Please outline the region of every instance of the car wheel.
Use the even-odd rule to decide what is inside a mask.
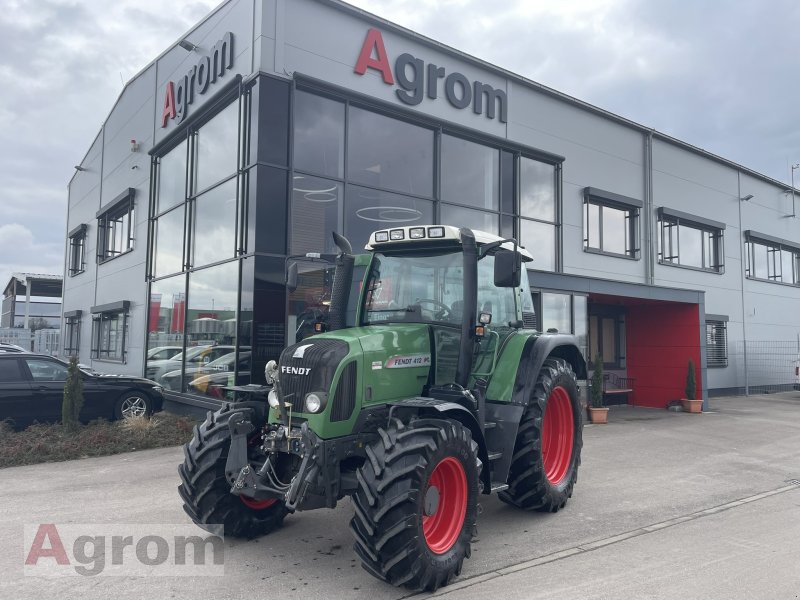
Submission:
[[[144,393],[136,392],[129,392],[122,396],[117,402],[114,413],[115,419],[149,416],[152,412],[151,400]]]

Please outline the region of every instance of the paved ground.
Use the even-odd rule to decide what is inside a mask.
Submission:
[[[555,515],[521,513],[492,497],[484,498],[477,543],[459,581],[436,594],[467,599],[502,595],[509,598],[799,598],[800,584],[800,485],[787,482],[800,479],[800,393],[714,399],[709,413],[694,415],[640,408],[612,407],[608,426],[587,426],[579,482],[567,508]],[[187,523],[178,498],[176,466],[182,458],[180,449],[163,449],[103,458],[0,470],[0,598],[231,598],[278,597],[399,599],[409,594],[376,581],[358,566],[347,527],[352,509],[347,499],[334,511],[316,511],[290,516],[282,530],[259,540],[226,542],[224,577],[76,577],[52,579],[23,576],[23,524],[56,523]]]

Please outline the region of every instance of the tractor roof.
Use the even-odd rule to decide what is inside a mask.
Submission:
[[[401,249],[409,249],[422,244],[429,248],[433,244],[445,244],[461,243],[461,231],[459,227],[444,225],[421,225],[417,226],[407,226],[375,231],[371,234],[365,249],[370,250]],[[505,240],[499,236],[478,230],[471,230],[478,245],[482,245]],[[517,244],[516,249],[524,262],[533,261],[533,256],[523,247]],[[503,249],[514,251],[514,244],[508,240],[500,244]]]

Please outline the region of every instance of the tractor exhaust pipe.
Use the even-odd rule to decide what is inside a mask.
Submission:
[[[328,328],[330,331],[346,328],[346,314],[348,306],[352,276],[355,259],[352,253],[352,247],[348,240],[335,232],[333,232],[334,243],[341,250],[335,261],[335,272],[328,317]]]
[[[474,347],[473,335],[477,310],[477,265],[478,259],[477,246],[473,232],[466,228],[460,228],[460,234],[463,252],[464,278],[463,282],[464,306],[461,328],[460,351],[456,368],[455,382],[464,389],[468,387]]]

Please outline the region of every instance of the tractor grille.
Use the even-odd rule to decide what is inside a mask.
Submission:
[[[285,400],[292,403],[292,412],[305,412],[304,404],[305,396],[311,391],[329,392],[333,381],[333,377],[337,368],[348,352],[349,348],[347,343],[339,340],[320,339],[316,341],[312,340],[307,340],[286,348],[282,353],[279,360],[279,379],[283,395]]]
[[[331,422],[345,421],[349,419],[355,407],[357,374],[357,366],[355,361],[351,361],[344,368],[337,386],[330,417]]]

